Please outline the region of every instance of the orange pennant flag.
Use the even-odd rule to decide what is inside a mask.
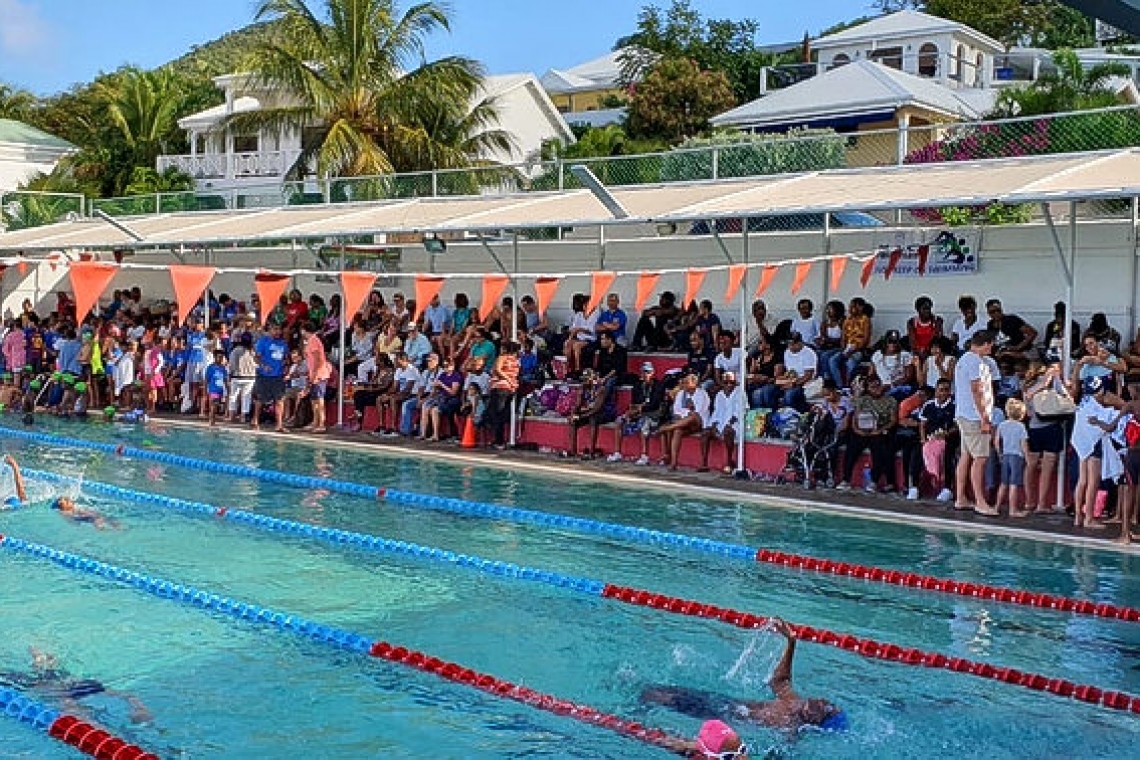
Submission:
[[[635,311],[641,312],[650,296],[656,288],[660,278],[660,273],[642,272],[637,283],[635,303]]]
[[[376,273],[361,271],[341,271],[342,306],[344,313],[346,326],[351,325],[355,316],[365,302],[378,276]],[[338,319],[342,315],[336,315]]]
[[[808,261],[797,264],[791,290],[791,295],[796,295],[802,287],[807,278],[812,270],[813,262]]]
[[[860,279],[861,286],[865,289],[873,273],[877,258],[878,257],[873,255],[865,261],[862,268]]]
[[[413,320],[417,319],[433,298],[441,291],[445,281],[444,278],[426,275],[417,275],[415,279],[414,288],[417,311],[412,316]]]
[[[895,248],[890,253],[887,265],[884,272],[884,279],[888,281],[896,269],[903,255],[903,251],[902,248]]]
[[[755,295],[757,297],[761,297],[771,284],[779,270],[779,267],[775,265],[766,265],[762,271],[760,279]]]
[[[549,306],[561,282],[560,278],[554,277],[541,277],[536,279],[535,283],[536,299],[540,314],[544,314]]]
[[[838,256],[831,259],[830,264],[831,292],[835,294],[838,290],[849,259],[845,256]]]
[[[686,273],[686,291],[684,299],[682,303],[682,308],[687,308],[689,304],[696,298],[707,274],[707,270],[699,269],[689,269]]]
[[[76,318],[80,323],[84,320],[119,270],[118,265],[102,262],[73,262],[70,266],[70,274],[72,287],[75,296]]]
[[[733,300],[740,288],[747,269],[747,265],[741,264],[730,265],[728,272],[728,283],[724,300],[726,304]]]
[[[590,314],[600,305],[617,276],[614,272],[597,271],[592,273],[591,278],[591,296],[586,309],[586,315]]]
[[[179,315],[189,315],[194,305],[202,296],[217,271],[214,267],[202,266],[170,265],[170,274],[176,302],[179,306]]]
[[[263,270],[255,275],[255,285],[260,301],[262,313],[258,315],[263,325],[267,322],[270,313],[276,306],[280,298],[285,292],[289,284],[290,276]],[[188,313],[189,309],[179,304],[180,311]]]
[[[509,283],[509,276],[502,274],[488,274],[483,277],[482,288],[482,298],[478,313],[485,318],[498,304],[500,297]]]
[[[20,261],[17,265],[18,273],[19,271],[20,276],[26,276],[28,268],[28,263],[24,261]]]

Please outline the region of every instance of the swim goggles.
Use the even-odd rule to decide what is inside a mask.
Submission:
[[[718,760],[737,760],[748,755],[750,749],[746,743],[742,743],[738,749],[719,752],[713,752],[701,747],[701,751],[704,757],[709,758],[714,758]]]

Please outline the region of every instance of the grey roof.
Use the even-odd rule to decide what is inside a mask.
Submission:
[[[9,119],[0,119],[0,143],[12,143],[32,146],[43,149],[52,149],[64,152],[76,150],[76,146],[64,140],[25,123]]]
[[[818,39],[813,41],[812,46],[817,50],[874,41],[880,41],[924,34],[957,33],[971,37],[980,47],[989,48],[991,52],[1001,52],[1006,48],[997,41],[965,24],[913,10],[904,10],[881,16],[864,23]]]
[[[918,106],[958,118],[975,119],[982,113],[971,103],[951,89],[931,79],[917,76],[872,61],[860,60],[839,67],[762,97],[714,117],[710,122],[715,126],[734,126],[744,128],[795,125],[823,119],[879,113],[905,106]]]

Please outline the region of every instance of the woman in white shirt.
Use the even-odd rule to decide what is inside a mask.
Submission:
[[[1079,476],[1074,495],[1075,514],[1074,526],[1102,530],[1106,526],[1094,514],[1096,498],[1102,478],[1102,459],[1116,454],[1108,434],[1114,429],[1117,415],[1115,410],[1105,406],[1106,392],[1102,379],[1096,375],[1084,379],[1081,386],[1081,398],[1076,411],[1075,420],[1070,442],[1080,461]]]
[[[596,337],[594,328],[598,315],[597,309],[590,315],[585,314],[585,309],[589,302],[589,297],[580,293],[574,295],[572,299],[573,316],[569,328],[564,353],[568,361],[568,372],[575,373],[582,369],[582,353],[584,348],[593,343]]]

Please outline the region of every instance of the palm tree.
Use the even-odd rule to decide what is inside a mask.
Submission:
[[[509,145],[506,134],[490,128],[498,119],[493,102],[484,99],[472,107],[484,81],[481,66],[471,59],[457,56],[425,61],[424,39],[433,32],[451,29],[445,7],[429,1],[412,6],[399,16],[393,0],[324,0],[325,20],[318,19],[303,0],[262,0],[255,20],[277,22],[283,30],[281,39],[261,41],[250,55],[251,84],[280,94],[285,104],[231,117],[224,125],[231,130],[292,132],[302,135],[302,151],[288,176],[300,180],[313,165],[320,177],[376,175],[400,171],[471,166],[483,148]]]
[[[28,120],[36,103],[36,97],[28,91],[16,88],[0,81],[0,118],[22,121]]]
[[[97,92],[106,105],[107,113],[133,153],[133,166],[153,167],[156,159],[176,137],[176,116],[181,103],[182,89],[177,76],[170,67],[147,71],[127,66],[111,77],[96,83]]]
[[[1113,77],[1129,77],[1131,72],[1127,65],[1116,63],[1101,63],[1085,69],[1073,50],[1063,49],[1054,53],[1053,62],[1056,70],[1045,75],[1029,85],[1002,90],[989,117],[996,118],[1042,115],[1103,108],[1120,104],[1110,86]]]

